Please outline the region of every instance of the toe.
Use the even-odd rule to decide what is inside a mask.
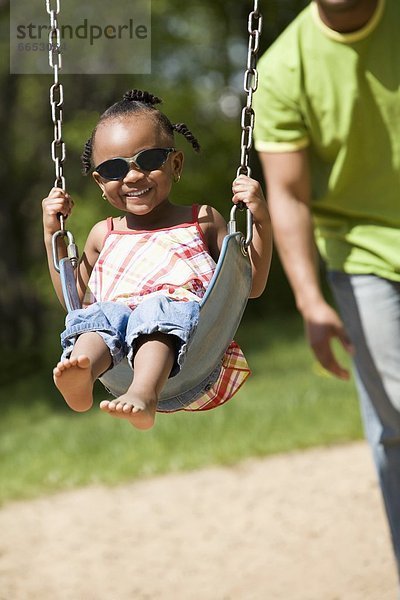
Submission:
[[[88,367],[90,363],[90,359],[85,355],[79,355],[76,359],[76,363],[79,367],[83,368],[87,368]]]

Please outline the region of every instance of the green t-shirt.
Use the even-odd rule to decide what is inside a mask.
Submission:
[[[400,282],[400,0],[379,0],[375,13],[363,29],[349,34],[340,34],[328,28],[319,17],[317,6],[313,1],[289,26],[259,61],[259,88],[254,97],[256,150],[266,152],[284,152],[309,147],[312,177],[312,208],[318,247],[329,268],[357,274],[372,273]]]

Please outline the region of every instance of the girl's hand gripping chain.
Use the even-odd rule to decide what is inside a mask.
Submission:
[[[48,196],[42,200],[44,239],[50,275],[52,280],[53,285],[61,304],[65,307],[61,283],[59,275],[55,269],[53,260],[52,241],[53,235],[60,230],[60,224],[59,215],[62,214],[66,219],[72,212],[73,202],[69,194],[60,188],[53,187],[50,191]],[[57,249],[59,257],[67,256],[67,252],[65,242],[61,235],[57,241]]]
[[[232,200],[234,204],[238,204],[239,202],[243,202],[251,212],[256,223],[269,223],[270,219],[266,201],[259,182],[243,174],[237,177],[233,182],[232,187],[233,196]]]
[[[270,219],[268,208],[262,189],[259,182],[245,175],[239,175],[233,182],[232,187],[233,195],[232,200],[235,205],[242,201],[252,214],[254,222],[253,227],[253,238],[249,248],[249,252],[253,273],[253,284],[250,296],[252,298],[260,296],[264,290],[267,281],[270,265],[272,253],[272,235]]]
[[[43,222],[45,235],[51,236],[60,229],[60,223],[58,215],[61,214],[66,218],[72,213],[73,202],[69,194],[60,188],[53,187],[50,191],[48,196],[42,201],[43,217]]]

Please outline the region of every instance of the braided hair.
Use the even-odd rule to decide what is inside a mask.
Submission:
[[[147,91],[134,89],[126,91],[122,99],[111,106],[102,114],[98,123],[94,129],[90,137],[85,144],[81,159],[84,175],[88,174],[93,166],[92,156],[93,152],[94,141],[97,129],[100,124],[108,119],[125,116],[135,112],[138,113],[146,113],[153,118],[160,128],[162,132],[173,138],[175,132],[180,133],[190,143],[196,152],[200,152],[200,145],[197,139],[189,129],[186,124],[182,123],[172,124],[167,116],[154,106],[163,102],[161,99]]]

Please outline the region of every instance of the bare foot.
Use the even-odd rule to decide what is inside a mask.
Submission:
[[[157,401],[155,397],[145,399],[131,393],[120,396],[120,397],[109,401],[105,400],[100,403],[100,409],[114,416],[128,420],[132,425],[139,429],[145,430],[150,428],[154,425]]]
[[[91,371],[90,359],[86,355],[81,355],[76,357],[65,359],[59,362],[53,371],[53,376],[55,384],[63,396],[70,408],[78,412],[83,412],[89,410],[93,403],[93,381]]]

